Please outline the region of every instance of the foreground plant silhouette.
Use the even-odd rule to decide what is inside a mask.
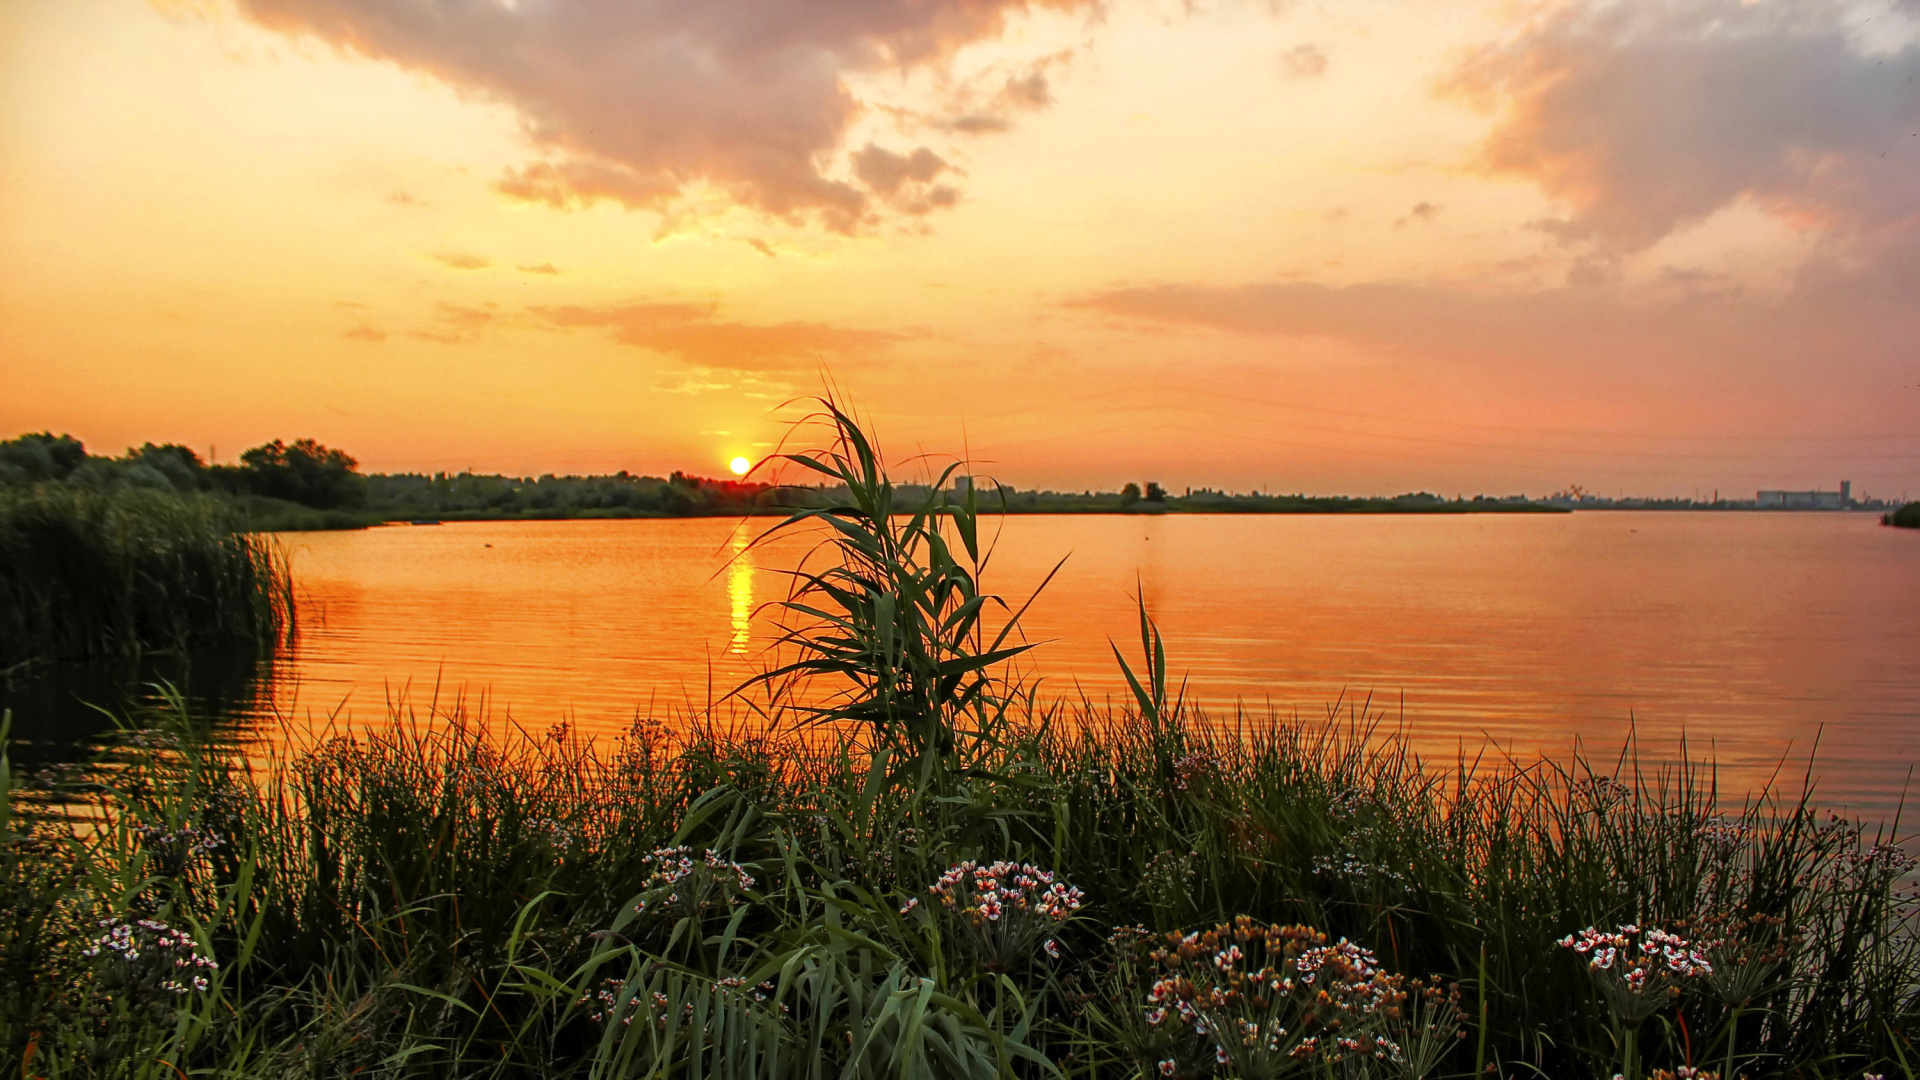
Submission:
[[[789,702],[788,707],[822,724],[845,723],[864,729],[874,747],[919,766],[923,784],[966,752],[961,740],[991,741],[1004,726],[1013,689],[995,679],[997,667],[1033,648],[1017,638],[1025,603],[987,637],[989,613],[1009,610],[1002,598],[979,591],[979,579],[992,557],[981,541],[977,488],[970,484],[957,497],[946,489],[962,464],[950,463],[910,502],[904,502],[869,437],[838,401],[820,399],[821,412],[810,421],[829,431],[827,446],[778,458],[816,475],[847,495],[841,505],[799,509],[755,539],[759,545],[812,525],[826,530],[827,565],[794,571],[794,590],[778,605],[787,620],[776,645],[798,654],[749,681],[748,686],[786,688],[797,681],[815,692],[828,691],[823,704]]]
[[[1122,660],[1135,696],[1124,708],[1038,701],[1001,672],[1019,610],[992,602],[978,582],[988,558],[949,495],[901,511],[879,455],[843,409],[828,410],[840,438],[814,459],[849,482],[842,513],[797,518],[831,530],[830,561],[797,580],[773,695],[783,734],[715,712],[638,725],[616,745],[595,744],[568,730],[500,737],[459,707],[397,712],[389,726],[320,737],[274,761],[220,747],[176,707],[111,745],[94,773],[37,789],[0,764],[0,1009],[9,1076],[1100,1077],[1261,1074],[1213,1036],[1236,1019],[1223,982],[1218,1025],[1149,1024],[1154,986],[1169,973],[1153,946],[1213,927],[1295,928],[1303,950],[1337,946],[1354,983],[1438,973],[1359,1019],[1368,1052],[1318,1064],[1359,1077],[1485,1074],[1610,1077],[1623,1059],[1607,1004],[1561,940],[1585,926],[1715,924],[1698,942],[1753,938],[1755,974],[1719,988],[1694,978],[1637,1032],[1640,1072],[1723,1062],[1750,1076],[1910,1075],[1920,975],[1910,861],[1892,830],[1874,834],[1772,790],[1736,806],[1696,761],[1644,773],[1632,758],[1432,771],[1360,712],[1311,724],[1274,716],[1207,716],[1168,690],[1166,647],[1143,610],[1141,666]],[[131,981],[125,1010],[97,1011],[100,919],[163,924],[211,965],[185,995]],[[1250,978],[1269,964],[1222,939],[1207,970]],[[971,922],[1011,887],[1033,915],[1017,926]]]

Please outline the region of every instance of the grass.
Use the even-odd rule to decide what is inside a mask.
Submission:
[[[216,498],[148,488],[118,487],[96,490],[67,484],[0,487],[0,672],[36,662],[121,657],[242,643],[271,648],[293,628],[290,584],[284,560],[267,540],[237,532],[228,507]]]
[[[1644,767],[1635,759],[1428,764],[1362,711],[1309,722],[1257,715],[1207,716],[1170,691],[1166,646],[1143,610],[1139,654],[1117,657],[1134,695],[1122,708],[1042,703],[1002,677],[1019,616],[978,587],[992,554],[972,506],[932,496],[902,505],[877,452],[849,415],[828,404],[826,448],[788,459],[848,481],[848,504],[800,513],[780,528],[821,528],[824,543],[785,603],[784,662],[720,710],[640,725],[610,744],[568,730],[499,732],[457,707],[260,747],[219,746],[176,704],[110,745],[95,769],[33,788],[0,761],[0,996],[10,1076],[958,1077],[1610,1077],[1689,1067],[1754,1076],[1913,1078],[1920,1005],[1920,912],[1896,824],[1870,831],[1775,788],[1741,800],[1699,760]],[[1560,944],[1586,927],[1654,926],[1689,938],[1714,975],[1683,979],[1658,964],[1642,986]],[[1226,1046],[1178,1019],[1183,1008],[1225,1030],[1258,1020],[1260,1037]]]

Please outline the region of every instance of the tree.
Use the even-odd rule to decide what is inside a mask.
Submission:
[[[1167,494],[1158,482],[1149,482],[1146,486],[1144,500],[1152,502],[1164,502]]]
[[[1121,488],[1120,499],[1122,506],[1130,506],[1140,501],[1142,494],[1139,485],[1129,481]]]
[[[357,461],[344,451],[324,446],[308,437],[287,445],[278,439],[242,453],[247,488],[254,493],[287,500],[320,509],[363,504],[366,496],[366,479],[357,473]]]
[[[27,483],[64,479],[88,459],[82,441],[65,434],[56,436],[49,432],[25,434],[13,440],[0,442],[0,481]]]
[[[177,444],[157,445],[149,442],[127,454],[128,463],[149,466],[164,476],[175,489],[183,491],[197,490],[205,485],[204,463],[197,453],[189,447]]]

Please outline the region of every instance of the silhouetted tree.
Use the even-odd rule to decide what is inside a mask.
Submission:
[[[367,481],[357,473],[357,461],[346,452],[325,446],[310,438],[297,440],[289,446],[278,439],[242,453],[247,488],[255,493],[282,499],[321,509],[364,504]]]
[[[198,490],[208,485],[204,462],[193,449],[179,444],[155,444],[148,442],[127,454],[128,463],[146,465],[164,476],[175,489],[183,491]]]
[[[1120,499],[1122,506],[1130,506],[1140,501],[1142,494],[1139,485],[1129,481],[1121,488]]]
[[[1146,486],[1144,500],[1152,502],[1164,502],[1166,497],[1165,491],[1158,482],[1149,482]]]
[[[82,441],[65,434],[55,436],[50,431],[25,435],[0,443],[0,481],[27,483],[64,479],[88,459]]]

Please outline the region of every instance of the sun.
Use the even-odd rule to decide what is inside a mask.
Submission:
[[[751,463],[748,458],[742,456],[738,456],[731,459],[728,466],[735,475],[744,475],[751,469]]]

